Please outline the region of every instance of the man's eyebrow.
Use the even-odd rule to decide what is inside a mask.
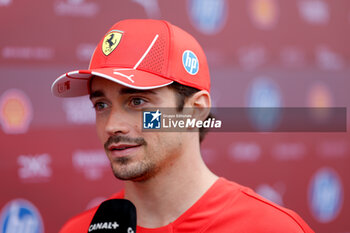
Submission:
[[[141,90],[129,88],[122,88],[119,92],[121,95],[126,94],[155,94],[157,93],[152,90]]]
[[[105,96],[103,92],[98,90],[97,91],[93,91],[89,96],[90,100],[94,98],[100,97],[104,97]]]

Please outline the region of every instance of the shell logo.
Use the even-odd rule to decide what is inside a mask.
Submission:
[[[316,83],[311,89],[309,93],[309,99],[308,97],[309,106],[314,107],[328,107],[332,106],[332,97],[328,87],[323,83]]]
[[[9,89],[3,93],[0,99],[0,121],[3,131],[8,134],[19,134],[26,133],[32,120],[33,114],[32,105],[30,100],[24,92],[18,89]]]
[[[333,100],[332,95],[329,89],[326,85],[326,84],[320,82],[315,84],[314,84],[309,91],[308,96],[308,104],[310,108],[311,113],[310,113],[313,118],[319,122],[323,122],[328,120],[331,114],[331,110],[330,108],[333,104]]]
[[[261,29],[270,29],[274,27],[277,23],[278,17],[278,8],[277,4],[275,0],[251,0],[250,3],[250,7],[249,12],[252,19],[256,26]]]

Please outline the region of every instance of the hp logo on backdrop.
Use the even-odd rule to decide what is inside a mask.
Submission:
[[[185,69],[188,73],[192,75],[196,75],[198,73],[199,69],[199,62],[197,57],[192,51],[188,50],[184,51],[182,58],[183,65]]]
[[[43,222],[39,212],[35,206],[27,200],[21,199],[15,199],[8,203],[3,209],[1,213],[0,222],[0,233],[8,233],[12,232],[19,233],[43,233],[44,231]]]
[[[338,215],[342,207],[343,201],[343,187],[340,178],[337,173],[333,168],[325,167],[318,170],[313,177],[310,183],[309,188],[309,204],[313,215],[319,222],[323,223],[327,223],[333,221]]]
[[[212,35],[218,33],[223,29],[225,25],[227,20],[228,10],[228,0],[187,0],[187,7],[189,15],[191,21],[197,29],[203,33],[208,35]]]

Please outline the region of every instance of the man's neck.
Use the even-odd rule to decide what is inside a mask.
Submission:
[[[133,202],[137,209],[138,225],[147,228],[157,228],[169,224],[175,220],[195,203],[215,182],[217,178],[206,166],[203,161],[199,152],[190,156],[183,156],[170,166],[160,172],[154,177],[142,182],[137,182],[127,181],[125,184],[125,198]]]

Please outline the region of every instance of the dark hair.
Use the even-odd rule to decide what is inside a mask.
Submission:
[[[176,92],[177,96],[177,111],[181,112],[184,108],[184,106],[186,99],[190,97],[197,92],[201,90],[192,87],[186,86],[176,82],[174,82],[171,84],[167,86],[171,89],[172,89]],[[200,142],[202,142],[208,130],[205,128],[201,127],[199,130],[199,138]],[[213,117],[214,116],[210,113],[209,113],[206,119],[204,120],[206,120]]]

